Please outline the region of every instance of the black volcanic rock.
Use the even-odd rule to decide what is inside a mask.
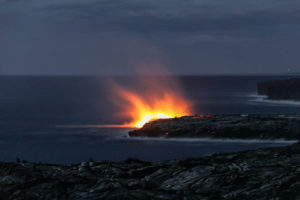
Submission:
[[[129,199],[163,199],[167,200],[182,199],[199,199],[203,200],[224,199],[276,199],[281,200],[300,199],[300,143],[288,147],[272,148],[226,154],[215,154],[206,157],[190,159],[163,161],[154,163],[131,159],[121,162],[86,162],[70,166],[45,164],[25,162],[7,163],[0,162],[0,199],[10,200],[27,199],[35,200],[39,199],[50,200],[54,199],[77,200],[87,199],[91,200],[102,199],[110,200]]]
[[[300,140],[300,115],[258,115],[252,114],[250,115],[226,115],[204,116],[192,116],[170,119],[162,119],[153,121],[146,124],[141,128],[129,132],[129,136],[134,137],[199,137],[222,138],[256,139],[276,139],[280,138],[290,140]]]
[[[268,99],[275,100],[294,100],[299,101],[300,99],[300,79],[296,78],[292,78],[294,79],[285,80],[281,80],[267,81],[258,83],[257,87],[257,91],[259,95],[263,95],[267,96]]]

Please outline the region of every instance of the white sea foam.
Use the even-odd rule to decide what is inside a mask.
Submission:
[[[278,105],[278,106],[281,105],[299,106],[300,106],[300,101],[284,100],[270,100],[266,98],[268,97],[264,95],[250,94],[248,95],[246,95],[252,99],[249,99],[250,102],[262,103],[266,103],[271,104],[275,106]]]
[[[119,139],[139,140],[156,141],[162,141],[169,142],[167,141],[178,142],[206,142],[229,143],[270,143],[287,144],[291,144],[299,142],[296,140],[274,139],[275,140],[269,139],[225,139],[205,138],[173,138],[159,137],[155,138],[147,137],[120,137]]]
[[[155,137],[129,137],[128,135],[128,131],[133,129],[128,129],[120,128],[120,132],[112,134],[111,132],[102,132],[101,135],[104,136],[109,136],[111,137],[106,137],[105,140],[131,140],[150,141],[171,142],[175,142],[196,143],[247,143],[252,144],[259,143],[263,143],[284,144],[291,144],[299,142],[296,140],[274,139],[227,139],[205,138],[177,138]],[[88,128],[88,129],[92,127],[94,128],[98,128],[103,129],[102,125],[63,125],[65,126],[60,126],[58,127],[71,128]]]

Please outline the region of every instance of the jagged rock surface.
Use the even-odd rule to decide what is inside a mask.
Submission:
[[[300,99],[300,79],[296,78],[292,78],[294,79],[282,80],[266,81],[258,83],[257,88],[258,94],[261,95],[266,95],[268,99],[275,100],[294,100],[299,101]]]
[[[0,199],[10,200],[33,199],[73,199],[106,199],[111,200],[116,199],[164,199],[168,200],[181,199],[258,199],[295,200],[300,199],[300,143],[288,147],[272,148],[228,154],[214,154],[203,158],[165,161],[153,163],[132,159],[117,163],[113,162],[85,162],[81,164],[68,166],[21,162],[15,163],[0,163]]]
[[[156,120],[145,124],[142,128],[135,130],[129,132],[129,136],[134,137],[199,137],[222,138],[256,139],[276,139],[281,138],[291,140],[300,140],[300,115],[253,115],[226,115],[204,116],[192,116],[177,118]]]

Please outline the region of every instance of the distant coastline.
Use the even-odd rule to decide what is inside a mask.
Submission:
[[[267,99],[272,100],[281,100],[296,101],[300,101],[300,79],[298,78],[289,78],[291,79],[281,80],[272,80],[259,82],[257,85],[257,94],[260,95],[265,95]]]

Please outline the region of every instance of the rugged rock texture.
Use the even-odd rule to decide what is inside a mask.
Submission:
[[[266,95],[268,99],[275,100],[295,100],[299,101],[300,99],[300,79],[294,78],[293,79],[285,80],[280,80],[268,81],[262,82],[257,84],[257,90],[259,95]]]
[[[68,166],[32,163],[21,162],[13,163],[0,163],[0,199],[21,199],[46,199],[73,199],[106,199],[110,200],[129,199],[183,199],[249,199],[300,200],[300,143],[288,147],[272,148],[228,154],[214,154],[203,158],[165,161],[154,163],[131,159],[119,163],[111,162],[87,162],[77,165]]]
[[[281,138],[291,140],[300,140],[300,115],[220,115],[212,116],[193,116],[170,119],[163,119],[150,122],[146,124],[142,128],[129,132],[130,137],[199,137],[222,138],[258,139],[276,139]]]

